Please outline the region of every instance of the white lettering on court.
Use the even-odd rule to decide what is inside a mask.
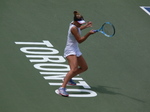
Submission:
[[[44,79],[49,81],[48,85],[49,84],[51,86],[57,86],[57,88],[62,85],[62,80],[70,69],[68,64],[65,64],[66,61],[63,56],[58,55],[59,51],[56,49],[54,47],[48,40],[44,40],[41,42],[15,42],[15,44],[22,45],[26,46],[19,49],[24,53],[25,53],[27,58],[29,58],[29,61],[32,63],[34,63],[33,67],[38,70],[39,70],[39,72],[43,77]],[[78,81],[76,87],[81,87],[84,89],[80,89],[73,87],[73,89],[71,89],[71,86],[66,90],[68,93],[71,92],[71,94],[69,94],[69,97],[93,97],[97,96],[97,93],[89,89],[91,89],[91,88],[79,75],[75,77],[72,79]],[[73,93],[75,94],[72,94]]]

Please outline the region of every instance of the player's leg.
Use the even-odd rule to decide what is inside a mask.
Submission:
[[[76,56],[75,55],[71,55],[67,57],[68,62],[70,67],[70,71],[67,73],[64,81],[62,85],[62,87],[64,87],[65,88],[70,79],[78,73],[77,70],[78,72],[78,60]]]
[[[88,68],[88,66],[83,56],[81,54],[81,56],[77,58],[78,65],[78,69],[77,70],[73,75],[73,77],[76,76],[76,75],[81,73],[87,70]]]

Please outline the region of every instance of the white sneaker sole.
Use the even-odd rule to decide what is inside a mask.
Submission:
[[[56,89],[55,92],[57,94],[65,97],[69,97],[69,95],[67,96],[63,96],[65,95],[60,94],[58,89]]]

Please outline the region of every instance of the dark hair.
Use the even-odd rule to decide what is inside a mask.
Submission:
[[[79,21],[84,20],[83,16],[78,12],[76,11],[73,12],[74,16],[74,21]]]

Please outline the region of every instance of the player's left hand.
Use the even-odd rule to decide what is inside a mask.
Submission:
[[[87,27],[92,27],[92,22],[90,21],[86,23],[86,27],[89,28]]]

